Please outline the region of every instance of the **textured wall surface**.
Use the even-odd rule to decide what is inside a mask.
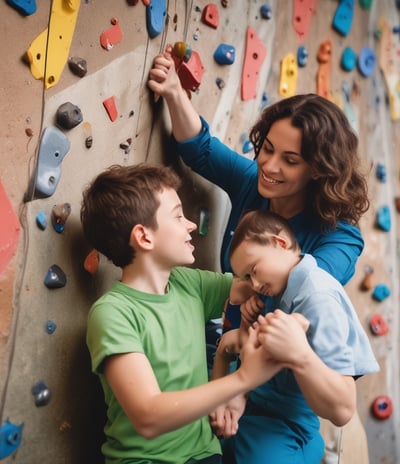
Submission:
[[[80,230],[79,211],[82,188],[99,172],[109,165],[156,161],[174,165],[185,179],[182,196],[188,217],[198,223],[202,207],[209,211],[208,234],[195,236],[197,267],[218,269],[218,251],[224,225],[230,206],[225,195],[181,165],[170,147],[168,114],[162,100],[156,102],[145,84],[153,57],[169,43],[184,41],[199,53],[204,66],[204,74],[199,89],[191,94],[193,105],[209,121],[213,133],[241,153],[249,130],[263,106],[282,98],[278,91],[282,59],[290,52],[296,56],[299,45],[305,46],[308,53],[307,66],[298,69],[296,93],[316,92],[317,56],[321,43],[331,39],[332,53],[329,81],[332,98],[346,111],[359,136],[362,159],[369,173],[371,208],[360,223],[366,244],[354,277],[347,288],[367,332],[370,316],[380,313],[389,325],[389,333],[370,337],[382,371],[358,381],[359,415],[368,438],[370,463],[396,463],[400,459],[399,440],[399,354],[398,225],[395,199],[399,193],[400,141],[399,118],[394,118],[389,104],[390,86],[397,88],[397,102],[400,97],[400,48],[399,33],[391,29],[400,24],[399,11],[394,0],[373,1],[369,10],[356,1],[351,31],[345,37],[331,27],[338,1],[320,0],[311,16],[309,31],[300,38],[294,30],[293,1],[269,1],[273,16],[263,19],[259,9],[265,2],[258,0],[216,2],[219,14],[218,28],[214,29],[201,20],[206,1],[172,0],[166,2],[166,18],[162,33],[150,39],[146,25],[146,6],[140,1],[134,6],[123,0],[86,0],[81,2],[68,56],[81,57],[87,61],[87,74],[80,79],[65,64],[59,82],[45,90],[42,80],[35,79],[22,57],[34,39],[47,28],[51,17],[51,0],[41,0],[34,14],[25,16],[3,1],[0,6],[2,20],[3,58],[0,83],[1,124],[0,129],[0,180],[21,227],[17,250],[0,274],[0,427],[8,420],[15,425],[23,424],[22,441],[15,454],[3,460],[25,464],[47,463],[68,464],[100,463],[99,446],[104,419],[103,402],[97,379],[92,376],[84,338],[87,312],[92,301],[108,288],[119,272],[101,257],[98,271],[93,276],[83,269],[83,261],[90,250]],[[61,129],[71,146],[61,164],[61,178],[53,194],[45,199],[32,194],[32,183],[36,177],[40,141],[45,127],[54,126],[57,109],[66,101],[76,105],[82,110],[83,122],[70,130]],[[267,54],[260,67],[254,99],[242,101],[240,95],[247,27],[252,27],[266,47]],[[366,463],[362,448],[363,429],[354,423],[343,429],[342,463]],[[339,64],[345,47],[352,47],[357,55],[367,46],[375,53],[375,68],[370,76],[364,77],[357,68],[347,73]],[[387,421],[377,421],[370,413],[371,402],[382,393],[393,399],[394,413]],[[373,285],[384,284],[390,289],[390,296],[383,301],[372,299],[372,291],[359,290],[368,265],[373,269]],[[52,207],[68,202],[72,206],[63,233],[57,233],[51,223]],[[107,51],[100,44],[100,34],[111,27],[111,18],[117,18],[123,39]],[[54,264],[59,265],[68,277],[64,288],[50,289],[43,284],[47,271]],[[231,65],[219,65],[212,56],[220,43],[235,46],[235,62]],[[51,390],[51,401],[45,406],[35,406],[31,388],[42,381]],[[376,214],[383,205],[389,208],[391,223],[390,231],[383,231],[376,225]],[[119,117],[112,123],[102,102],[112,96],[115,101]],[[44,231],[37,226],[36,218],[39,212],[46,213],[49,223]],[[389,26],[390,47],[382,45],[383,23]],[[387,174],[385,183],[376,176],[377,164],[383,164]],[[392,79],[387,81],[380,65],[386,58]],[[45,331],[48,320],[57,324],[52,335]],[[93,138],[93,147],[87,148],[84,142],[90,133]],[[11,243],[0,243],[0,253]],[[221,89],[216,83],[217,77],[225,83]],[[127,150],[120,146],[131,140]],[[0,227],[8,227],[7,217]]]

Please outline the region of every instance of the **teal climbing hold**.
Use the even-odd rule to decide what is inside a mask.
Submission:
[[[31,15],[36,12],[37,8],[35,0],[6,0],[9,5],[13,7],[18,11],[23,14],[27,16]]]
[[[334,15],[333,21],[332,25],[334,29],[342,35],[347,36],[350,31],[353,19],[354,9],[354,0],[340,0],[339,4]]]
[[[356,67],[357,63],[357,56],[354,50],[350,47],[346,47],[343,51],[341,59],[341,64],[342,68],[346,71],[351,71]]]
[[[19,425],[12,424],[8,419],[0,426],[0,460],[5,458],[13,454],[17,450],[21,443],[22,437],[23,424]]]

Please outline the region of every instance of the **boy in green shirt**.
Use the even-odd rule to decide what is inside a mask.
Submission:
[[[107,464],[153,463],[174,464],[196,463],[218,464],[221,452],[218,439],[212,432],[207,415],[219,406],[265,382],[280,370],[279,364],[267,358],[266,352],[258,346],[256,332],[251,327],[249,338],[241,353],[241,367],[229,376],[208,383],[205,343],[205,323],[211,319],[220,317],[232,283],[232,275],[181,267],[194,262],[191,234],[196,228],[195,224],[185,218],[177,191],[181,185],[179,179],[171,168],[144,163],[134,166],[113,166],[98,176],[84,192],[81,213],[81,219],[85,236],[93,247],[122,269],[122,279],[93,304],[88,317],[87,340],[92,362],[92,369],[100,378],[107,406],[106,441],[101,448]]]

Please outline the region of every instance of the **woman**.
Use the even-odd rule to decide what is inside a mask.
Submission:
[[[229,272],[230,266],[228,257],[231,237],[241,216],[246,210],[259,208],[274,211],[287,219],[293,229],[303,252],[312,254],[320,266],[345,285],[354,274],[356,262],[363,249],[364,242],[357,224],[360,218],[368,209],[367,182],[360,169],[360,161],[357,153],[358,141],[344,113],[333,103],[315,94],[299,95],[280,101],[266,108],[250,133],[250,139],[254,146],[255,160],[250,160],[232,150],[210,134],[208,123],[197,114],[178,78],[171,55],[172,47],[168,46],[165,53],[157,56],[150,72],[148,85],[156,93],[163,96],[168,106],[178,151],[183,161],[194,171],[221,188],[228,194],[232,204],[232,208],[224,236],[221,251],[221,269]]]

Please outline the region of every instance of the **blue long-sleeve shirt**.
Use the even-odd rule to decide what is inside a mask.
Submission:
[[[209,126],[202,117],[202,129],[197,136],[189,140],[177,143],[177,150],[183,161],[194,171],[221,188],[228,194],[232,207],[223,239],[221,251],[221,267],[223,271],[231,271],[229,260],[229,250],[232,236],[242,214],[247,210],[260,209],[268,209],[270,200],[263,197],[258,193],[257,186],[258,170],[256,161],[248,159],[229,148],[216,138],[211,136]],[[336,230],[330,230],[325,233],[321,233],[321,223],[318,217],[309,212],[304,211],[288,219],[303,253],[309,253],[316,259],[319,266],[331,274],[344,286],[355,273],[355,265],[364,247],[364,242],[359,228],[343,221],[339,221]]]

